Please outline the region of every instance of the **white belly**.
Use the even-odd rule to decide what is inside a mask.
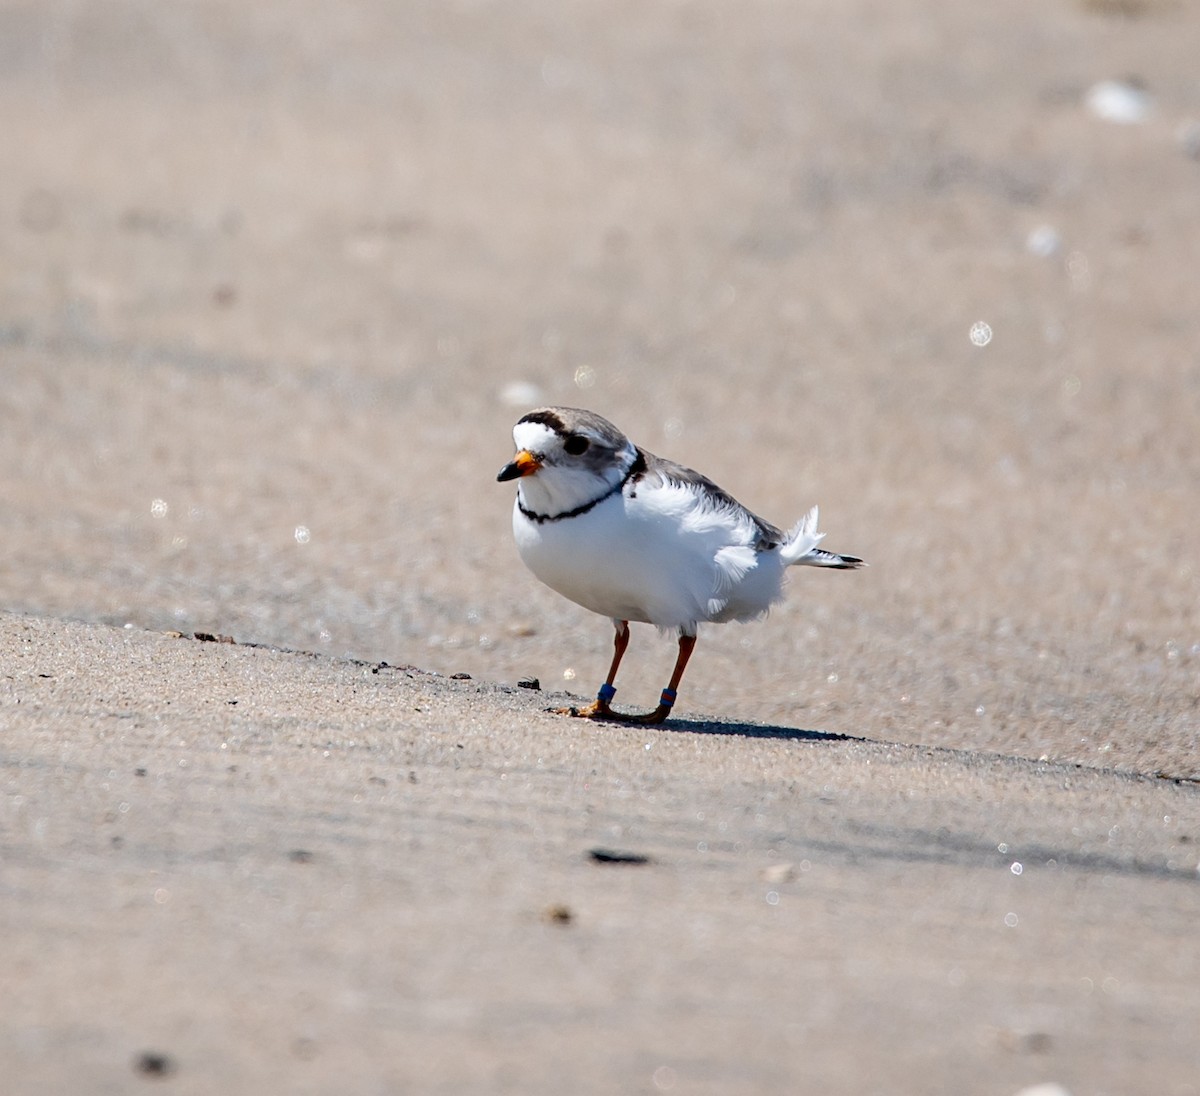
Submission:
[[[780,595],[784,567],[777,550],[756,554],[739,532],[718,521],[686,519],[687,497],[680,496],[680,514],[665,513],[661,496],[650,506],[641,492],[636,500],[617,494],[581,516],[536,524],[514,506],[514,535],[521,558],[538,579],[567,598],[596,613],[615,619],[647,622],[662,627],[693,631],[696,622],[752,619],[763,614]]]

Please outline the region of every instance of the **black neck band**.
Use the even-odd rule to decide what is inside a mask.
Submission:
[[[554,514],[539,514],[525,507],[518,496],[517,507],[526,518],[539,524],[558,521],[583,515],[611,497],[621,492],[631,479],[642,474],[646,469],[646,463],[643,453],[638,448],[636,458],[623,478],[600,496],[574,509]]]

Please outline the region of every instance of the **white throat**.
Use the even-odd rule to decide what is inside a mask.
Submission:
[[[538,471],[518,481],[518,499],[523,508],[539,515],[553,516],[570,512],[601,498],[622,482],[636,458],[636,449],[630,442],[610,460],[596,461],[569,456],[563,450],[561,437],[541,423],[519,423],[514,430],[514,441],[518,449],[527,450],[544,462]]]

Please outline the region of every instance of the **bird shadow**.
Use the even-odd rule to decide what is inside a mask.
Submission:
[[[712,735],[770,740],[831,743],[840,742],[873,742],[868,738],[833,732],[719,719],[688,719],[673,717],[660,724],[644,724],[619,718],[609,719],[601,717],[592,720],[599,725],[652,728],[658,731]],[[587,701],[568,693],[542,693],[542,698],[561,702],[543,710],[560,713],[586,705]]]
[[[872,740],[842,733],[751,723],[714,720],[673,719],[659,726],[663,731],[775,740],[830,743],[839,742],[867,742]]]

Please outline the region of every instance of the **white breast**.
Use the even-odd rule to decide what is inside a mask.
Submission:
[[[666,485],[636,489],[632,498],[618,493],[578,517],[535,523],[514,506],[514,536],[523,561],[539,580],[569,599],[600,615],[694,632],[696,622],[750,619],[762,615],[780,595],[784,568],[777,549],[757,554],[752,547],[755,529],[729,514],[698,505],[698,495],[688,487]]]

